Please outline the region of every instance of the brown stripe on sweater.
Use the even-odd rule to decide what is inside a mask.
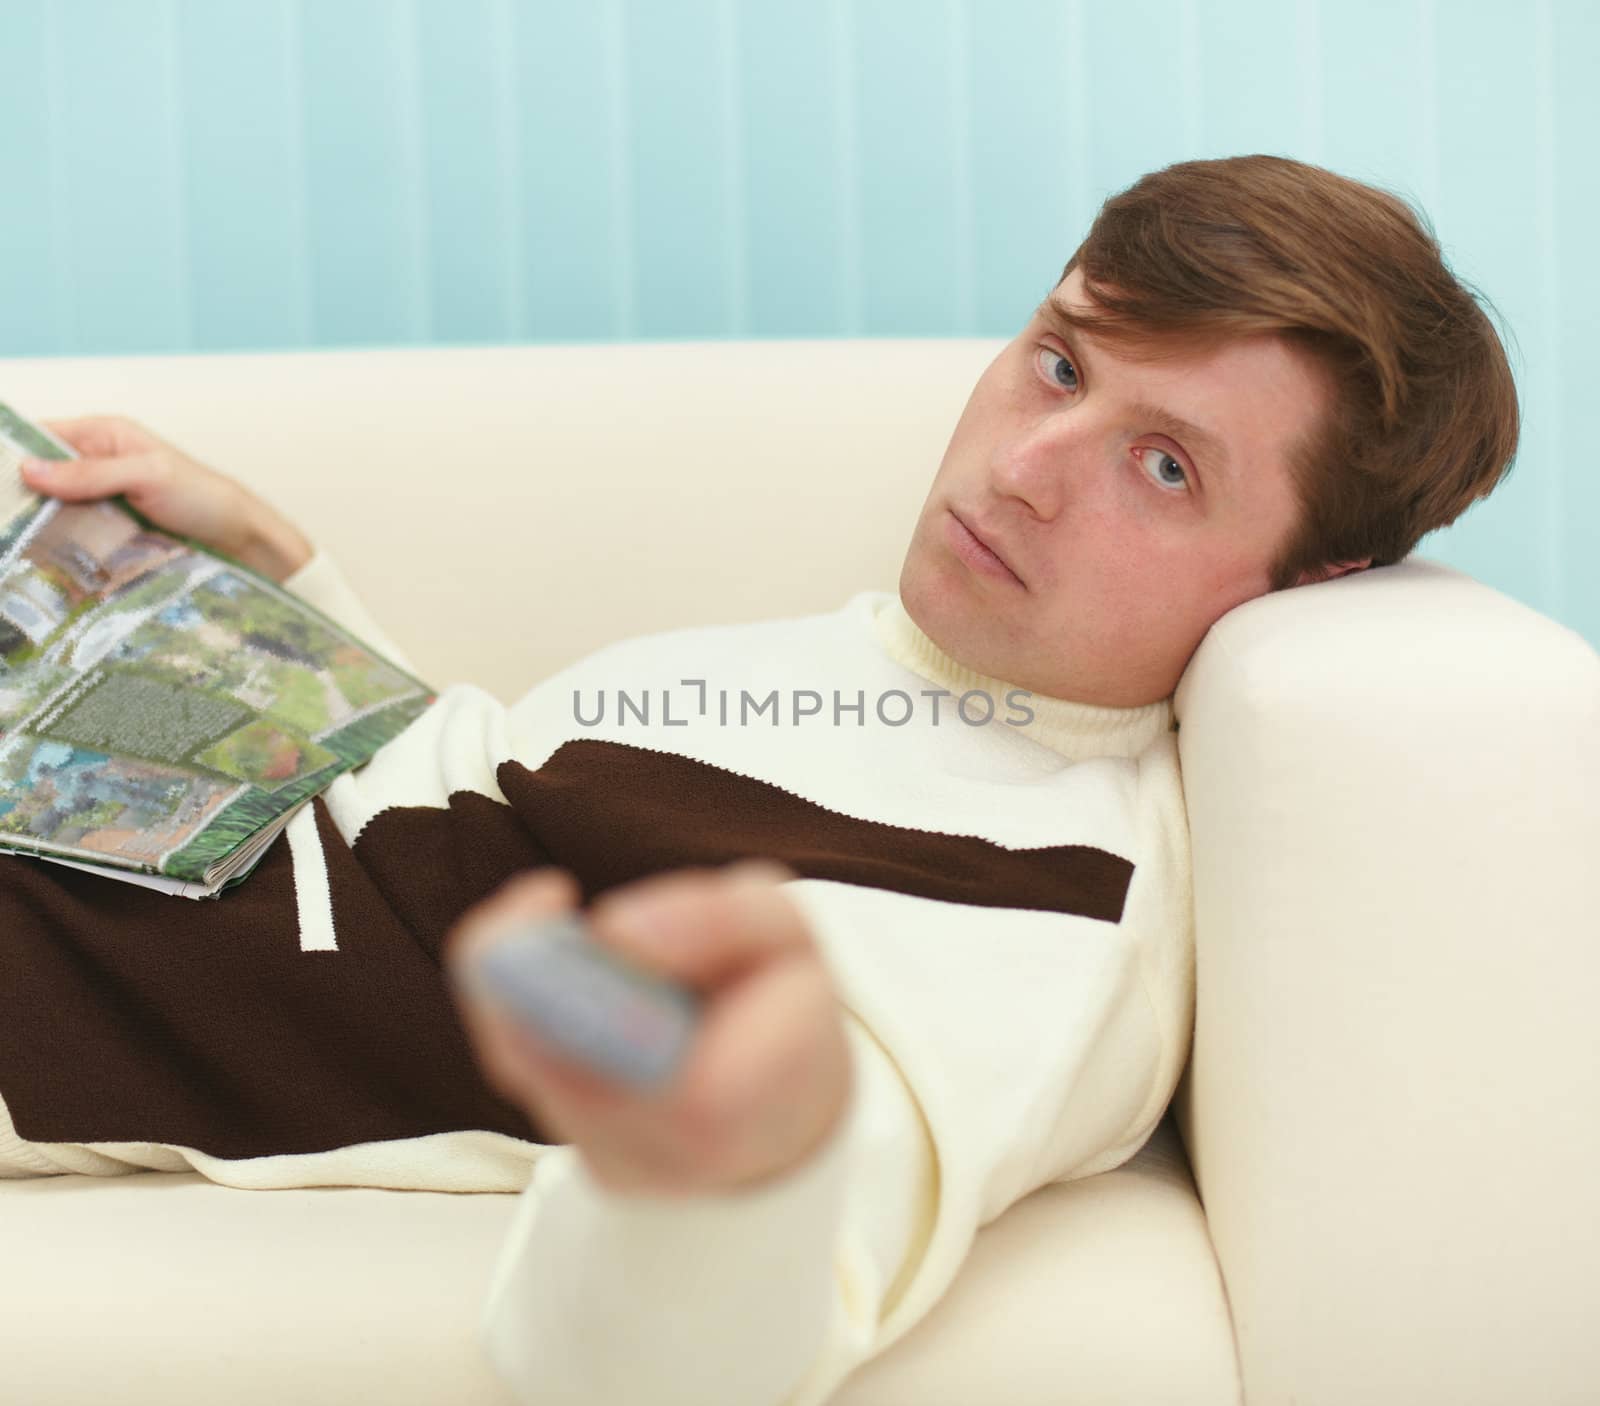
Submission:
[[[1016,851],[976,837],[939,834],[845,816],[758,779],[684,757],[593,738],[567,742],[536,770],[508,760],[496,772],[506,802],[460,791],[444,806],[392,807],[370,820],[352,848],[342,839],[320,797],[313,804],[329,880],[338,950],[300,950],[290,848],[276,840],[250,878],[213,902],[191,902],[37,860],[0,858],[0,1088],[20,1137],[39,1142],[143,1141],[193,1147],[226,1159],[304,1152],[467,1129],[486,1129],[537,1142],[550,1140],[482,1081],[438,965],[444,940],[459,915],[521,869],[555,863],[573,872],[587,901],[614,886],[657,872],[759,855],[781,859],[799,874],[977,906],[1040,909],[1119,921],[1134,868],[1128,861],[1091,847],[1067,845]]]
[[[780,859],[801,875],[977,906],[1035,909],[1119,922],[1134,868],[1129,861],[1091,846],[1066,845],[1017,850],[973,836],[938,833],[851,817],[797,796],[776,785],[683,756],[594,738],[566,742],[536,771],[508,761],[496,771],[500,787],[523,821],[536,829],[555,860],[583,881],[585,897],[649,873],[690,865],[719,865],[752,855]]]
[[[0,857],[0,1088],[19,1137],[38,1142],[140,1141],[181,1145],[229,1159],[297,1153],[474,1128],[539,1142],[550,1140],[484,1083],[438,970],[438,932],[410,932],[345,845],[319,797],[313,804],[330,876],[338,951],[301,951],[289,846],[280,836],[245,882],[212,901],[190,901],[34,859]],[[505,807],[476,796],[457,796],[441,817],[440,848],[414,858],[416,883],[448,892],[461,909],[494,886],[474,851],[510,870],[541,858],[524,846],[513,863],[504,846]]]

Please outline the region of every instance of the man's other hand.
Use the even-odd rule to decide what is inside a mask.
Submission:
[[[41,422],[82,457],[72,460],[28,460],[23,467],[23,481],[31,491],[70,502],[84,502],[119,495],[159,528],[205,545],[281,583],[312,558],[313,545],[288,519],[237,481],[197,461],[136,422],[114,415]]]
[[[581,893],[570,873],[549,867],[517,876],[464,914],[448,935],[445,948],[458,1008],[486,1079],[559,1142],[576,1144],[596,1181],[613,1191],[669,1195],[732,1191],[776,1179],[810,1158],[834,1134],[848,1101],[852,1076],[851,1056],[833,985],[802,915],[779,886],[794,873],[775,863],[753,859],[721,869],[685,869],[620,886],[597,899],[587,915],[592,936],[638,964],[693,989],[701,999],[701,1019],[679,1069],[665,1087],[643,1094],[569,1063],[489,999],[471,993],[464,964],[522,919],[576,908]]]

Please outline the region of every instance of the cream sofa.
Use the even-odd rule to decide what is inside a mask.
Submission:
[[[983,1230],[953,1290],[916,1329],[844,1385],[839,1406],[1224,1406],[1578,1403],[1600,1394],[1600,1045],[1592,1006],[1600,983],[1600,659],[1573,633],[1456,572],[1419,560],[1249,603],[1217,624],[1193,659],[1176,698],[1194,841],[1199,970],[1195,1051],[1173,1111],[1141,1154],[1114,1172],[1037,1190]],[[510,702],[530,682],[609,640],[661,628],[831,609],[863,585],[892,587],[912,522],[966,395],[997,341],[930,340],[657,344],[0,362],[0,396],[32,415],[125,412],[257,487],[335,554],[385,627],[435,686],[472,679]],[[477,1313],[516,1198],[340,1189],[248,1193],[182,1174],[63,1178],[0,1184],[0,1400],[20,1406],[385,1403],[389,1406],[484,1406],[508,1400],[477,1350]]]

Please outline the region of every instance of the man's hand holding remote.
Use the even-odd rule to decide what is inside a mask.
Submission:
[[[445,952],[463,1021],[488,1081],[560,1141],[576,1144],[595,1179],[612,1191],[673,1195],[737,1190],[775,1179],[808,1160],[834,1132],[848,1102],[852,1073],[849,1047],[833,984],[802,916],[779,887],[793,873],[768,861],[749,861],[718,870],[694,869],[658,875],[609,891],[586,913],[592,937],[636,966],[692,989],[700,1001],[700,1018],[678,1072],[659,1090],[642,1093],[566,1060],[496,1001],[478,992],[468,970],[477,958],[527,920],[572,912],[581,896],[571,875],[552,867],[519,875],[463,915],[447,938]]]

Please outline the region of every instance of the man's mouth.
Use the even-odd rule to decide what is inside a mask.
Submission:
[[[951,508],[945,526],[946,538],[958,556],[976,571],[998,580],[1003,580],[1026,589],[1025,584],[1000,554],[961,517]]]

